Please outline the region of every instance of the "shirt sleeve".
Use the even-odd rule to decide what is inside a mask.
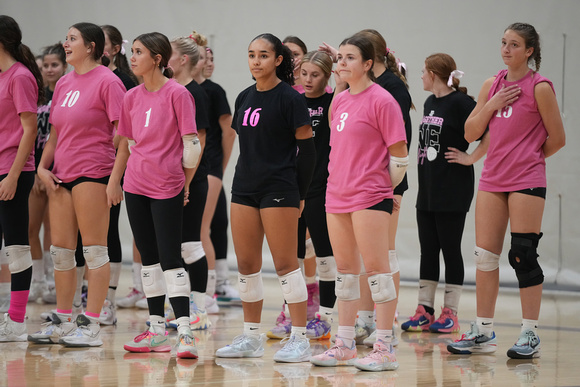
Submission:
[[[183,90],[177,95],[173,102],[175,114],[179,130],[180,136],[191,134],[197,134],[197,128],[195,116],[196,116],[196,107],[194,99],[190,92],[187,89],[183,88]]]
[[[106,112],[110,122],[118,121],[120,117],[122,103],[126,90],[123,84],[119,78],[115,75],[115,80],[105,87],[103,95],[103,98],[105,105]]]
[[[20,75],[13,78],[12,89],[13,99],[16,111],[19,114],[26,112],[30,112],[37,113],[38,87],[33,77],[22,75]]]
[[[132,132],[131,120],[130,111],[130,107],[131,103],[130,102],[132,94],[126,94],[123,99],[122,104],[121,113],[117,130],[118,134],[131,139],[134,139]]]

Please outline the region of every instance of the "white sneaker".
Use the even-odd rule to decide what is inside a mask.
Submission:
[[[103,325],[112,325],[116,324],[117,320],[116,315],[116,307],[109,300],[105,300],[101,312],[100,311],[99,323]]]
[[[192,330],[208,330],[211,326],[211,322],[208,317],[208,314],[206,310],[201,310],[195,307],[195,310],[191,311],[190,318],[190,326]]]
[[[206,310],[208,314],[215,314],[219,313],[219,306],[216,300],[216,298],[212,297],[210,297],[206,295]]]
[[[52,314],[51,321],[42,324],[43,326],[41,330],[28,336],[28,341],[40,344],[58,344],[60,339],[64,336],[69,334],[75,329],[75,325],[71,317],[66,321],[62,321],[56,314]]]
[[[197,349],[195,343],[195,339],[192,333],[189,329],[188,332],[179,334],[177,340],[176,354],[177,358],[197,359],[198,357]]]
[[[264,353],[264,349],[263,344],[265,340],[265,335],[263,334],[256,338],[244,334],[234,337],[232,344],[221,348],[216,351],[216,357],[235,358],[249,358],[262,357]]]
[[[48,289],[48,285],[46,281],[45,280],[39,281],[34,281],[34,279],[31,283],[28,300],[28,302],[34,302],[39,298],[41,298],[44,292],[49,290]]]
[[[97,323],[92,323],[86,315],[81,314],[77,316],[75,323],[76,328],[69,334],[60,338],[59,343],[69,347],[89,347],[102,346],[103,342],[100,338],[100,325]]]
[[[146,303],[146,298],[145,294],[141,291],[140,291],[135,288],[131,288],[131,292],[124,297],[116,300],[116,305],[121,308],[132,308],[136,306],[135,304],[140,300],[145,299],[145,305]]]
[[[227,279],[226,281],[220,284],[216,284],[216,288],[215,293],[218,301],[223,302],[241,302],[241,298],[240,298],[238,290],[233,287]]]
[[[310,347],[309,339],[305,337],[301,337],[298,335],[293,335],[288,338],[282,339],[281,344],[285,343],[283,347],[274,355],[273,360],[277,362],[282,362],[293,363],[309,361],[312,354]]]
[[[135,302],[135,307],[136,307],[140,309],[148,309],[147,297],[144,298],[140,299]]]
[[[55,285],[48,285],[48,289],[42,292],[42,299],[44,303],[52,304],[56,304],[56,290]]]
[[[373,348],[376,341],[376,329],[370,336],[365,339],[364,339],[363,343],[366,347]],[[393,347],[398,346],[399,342],[399,340],[396,334],[396,329],[393,325],[392,330],[393,334],[391,344]]]
[[[15,322],[11,319],[8,313],[5,313],[3,319],[0,323],[0,342],[19,342],[26,341],[27,337],[26,330],[26,323],[25,321],[21,323]]]

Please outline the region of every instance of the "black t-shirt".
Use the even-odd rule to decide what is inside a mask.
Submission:
[[[195,101],[196,119],[196,125],[198,130],[206,129],[206,140],[210,129],[209,121],[207,113],[209,109],[209,100],[207,95],[201,86],[194,80],[184,87],[191,93]],[[204,150],[198,167],[191,184],[201,180],[202,179],[206,179],[210,166]]]
[[[416,208],[420,210],[438,212],[468,212],[474,193],[474,167],[448,162],[445,158],[445,154],[450,146],[466,152],[470,144],[464,139],[464,123],[477,103],[472,98],[461,92],[455,91],[439,99],[432,95],[425,101],[423,118],[419,128],[417,170],[418,168],[418,192]]]
[[[326,191],[328,175],[328,168],[330,148],[330,130],[328,118],[329,112],[329,107],[333,97],[333,93],[326,93],[321,96],[316,98],[310,98],[306,97],[306,102],[309,110],[314,139],[316,150],[316,164],[312,180],[308,191],[307,198],[313,197],[321,193]]]
[[[410,148],[412,133],[412,127],[410,117],[410,111],[412,103],[412,100],[408,90],[405,84],[402,80],[389,70],[387,68],[377,79],[376,83],[378,84],[390,93],[395,99],[400,106],[405,124],[405,128],[407,140],[407,147]]]
[[[53,93],[48,87],[45,87],[45,103],[37,108],[37,136],[35,142],[35,168],[37,169],[42,156],[45,145],[48,140],[50,132],[49,114],[50,112],[51,104]]]
[[[133,81],[129,75],[122,71],[118,68],[116,68],[113,72],[114,74],[118,76],[124,85],[127,91],[136,86],[135,82]]]
[[[227,100],[225,91],[221,86],[208,79],[200,85],[206,93],[209,99],[209,110],[208,112],[210,129],[207,134],[204,155],[207,157],[212,168],[223,164],[222,131],[221,127],[219,123],[219,118],[223,115],[231,114],[230,106]]]
[[[298,191],[298,185],[296,175],[296,164],[297,146],[295,137],[296,129],[305,125],[310,125],[310,118],[305,98],[285,82],[281,82],[272,89],[262,92],[257,91],[255,84],[242,91],[236,99],[232,127],[238,132],[240,153],[236,166],[232,189],[232,194],[241,195]]]

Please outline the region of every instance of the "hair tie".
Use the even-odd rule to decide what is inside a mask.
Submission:
[[[189,37],[191,39],[197,44],[197,41],[193,34],[190,34]]]
[[[458,70],[454,70],[450,73],[447,84],[448,87],[452,87],[453,85],[453,78],[460,79],[464,74],[464,72]]]
[[[390,54],[388,53],[393,53],[394,55],[395,51],[391,49],[390,50],[387,46],[386,51],[386,55]]]
[[[124,44],[126,44],[129,42],[126,40],[122,40],[121,48],[120,50],[120,54],[125,55],[126,53],[124,46]]]
[[[400,73],[403,73],[402,69],[403,71],[404,69],[405,73],[407,72],[407,68],[405,63],[400,61],[398,57],[396,60],[396,61],[398,69]]]
[[[211,48],[207,47],[206,48],[206,52],[211,52]]]

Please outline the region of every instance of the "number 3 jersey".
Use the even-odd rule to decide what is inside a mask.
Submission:
[[[53,96],[49,121],[52,126],[52,130],[57,136],[57,143],[54,158],[54,166],[52,172],[63,182],[70,182],[80,177],[101,178],[110,175],[115,161],[115,149],[113,143],[115,128],[113,122],[119,120],[122,100],[126,90],[122,82],[111,70],[104,66],[99,66],[84,74],[78,74],[74,71],[62,77],[57,83]]]
[[[298,191],[298,186],[296,174],[296,166],[297,146],[295,137],[296,129],[310,124],[309,112],[304,97],[294,90],[291,86],[284,82],[280,82],[273,89],[261,92],[256,89],[256,85],[251,86],[240,93],[236,100],[232,127],[238,132],[240,153],[236,166],[232,189],[232,193],[238,195],[245,195],[265,193],[279,193]]]
[[[506,80],[507,70],[501,70],[497,75],[489,91],[488,100],[503,87],[517,85],[522,89],[518,99],[511,105],[505,107],[494,114],[489,123],[490,142],[479,185],[479,190],[493,192],[511,192],[529,188],[546,187],[545,158],[542,147],[548,136],[547,132],[538,109],[534,94],[535,87],[538,83],[547,82],[553,90],[553,85],[548,79],[530,70],[522,79],[511,83]]]

